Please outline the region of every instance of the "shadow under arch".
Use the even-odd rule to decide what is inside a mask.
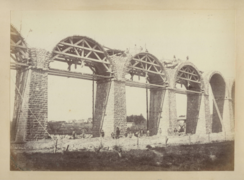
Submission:
[[[140,84],[138,81],[138,86],[134,87],[139,87],[147,89],[151,89],[148,96],[148,90],[146,90],[146,99],[150,98],[149,105],[147,104],[149,107],[149,111],[147,115],[148,117],[147,129],[150,131],[150,135],[154,135],[158,133],[161,121],[160,123],[163,104],[165,96],[165,89],[168,85],[169,75],[161,61],[160,61],[153,55],[147,52],[142,52],[131,56],[126,60],[124,68],[124,78],[127,74],[131,74],[131,79],[126,79],[126,84],[133,87],[133,75],[144,77],[146,82]]]
[[[226,81],[224,77],[220,72],[216,71],[210,71],[204,74],[205,84],[205,92],[210,95],[209,96],[213,98],[213,101],[211,102],[211,98],[209,103],[213,103],[212,104],[213,110],[211,115],[211,111],[210,109],[211,128],[211,132],[216,133],[221,132],[223,131],[222,126],[223,115],[225,98],[227,98],[228,95],[226,93]]]
[[[177,66],[173,72],[170,84],[171,84],[172,88],[174,88],[176,94],[181,94],[185,95],[187,99],[186,110],[186,117],[181,120],[183,123],[178,122],[178,118],[176,114],[177,123],[180,126],[184,126],[185,133],[194,134],[196,133],[196,130],[198,122],[199,117],[200,107],[202,99],[202,91],[204,88],[204,84],[202,76],[202,74],[194,64],[188,61],[183,61],[185,62],[182,62]],[[178,104],[182,102],[175,102],[183,108],[186,104]],[[177,108],[175,113],[179,115],[177,112]]]
[[[175,89],[177,82],[178,84],[180,80],[185,87],[187,85],[186,82],[189,81],[190,85],[191,83],[190,87],[187,86],[186,89],[188,90],[199,91],[203,90],[205,85],[204,84],[201,71],[199,71],[197,67],[191,62],[187,61],[184,61],[178,65],[176,70],[174,72],[171,81],[172,81],[172,85]]]

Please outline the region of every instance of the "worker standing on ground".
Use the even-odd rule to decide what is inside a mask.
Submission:
[[[101,130],[100,135],[102,138],[106,135],[105,134],[103,130]]]
[[[116,132],[116,139],[119,139],[120,133],[119,127],[117,127]]]
[[[73,139],[75,139],[75,131],[72,132]]]
[[[149,128],[147,131],[147,135],[149,138],[150,133]]]

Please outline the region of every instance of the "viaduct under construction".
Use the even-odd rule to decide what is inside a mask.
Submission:
[[[93,137],[98,137],[101,129],[103,129],[107,137],[119,127],[123,135],[126,131],[127,127],[126,114],[126,86],[138,87],[148,89],[150,98],[148,114],[148,127],[150,131],[150,135],[157,135],[160,127],[163,135],[172,135],[174,129],[177,125],[176,93],[186,94],[187,98],[187,106],[186,133],[195,134],[206,134],[223,132],[228,133],[234,132],[234,80],[226,79],[220,72],[216,71],[202,72],[190,61],[175,60],[169,63],[161,61],[148,52],[141,52],[133,55],[125,51],[110,49],[101,45],[92,39],[84,36],[71,36],[62,40],[54,47],[52,53],[43,49],[29,48],[19,32],[11,25],[11,59],[10,68],[16,70],[16,81],[14,111],[11,133],[11,141],[16,142],[23,142],[33,140],[37,134],[39,138],[44,138],[47,133],[48,109],[48,76],[51,75],[83,79],[94,81],[93,90],[96,85],[96,93],[93,99]],[[92,70],[92,74],[74,72],[70,71],[72,65],[76,68],[87,66]],[[50,68],[49,65],[54,62],[59,62],[67,65],[68,70],[63,70]],[[134,75],[140,76],[146,78],[146,83],[136,82],[132,80]],[[213,115],[210,114],[210,92],[213,96]],[[125,78],[126,74],[131,74],[132,81]],[[178,84],[184,86],[185,90],[180,89],[175,86]]]

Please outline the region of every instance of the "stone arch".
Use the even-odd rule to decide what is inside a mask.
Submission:
[[[104,50],[103,46],[94,40],[88,37],[75,35],[76,36],[70,36],[61,40],[54,48],[51,55],[51,59],[54,61],[58,61],[66,63],[69,65],[69,71],[70,69],[70,65],[74,64],[76,68],[77,65],[86,66],[90,67],[94,74],[101,75],[109,76],[113,71],[115,71],[112,60],[109,58],[108,53]]]
[[[215,101],[215,103],[213,100],[213,112],[212,116],[210,113],[211,125],[211,132],[216,133],[221,132],[223,131],[222,126],[223,115],[225,99],[229,98],[228,97],[228,94],[226,94],[226,88],[227,86],[226,81],[224,77],[220,72],[216,71],[211,71],[204,73],[205,92],[208,96],[212,94]],[[209,93],[211,89],[212,89],[212,93],[210,94]],[[217,109],[216,107],[217,104]],[[221,116],[221,120],[220,118]]]
[[[178,61],[179,63],[176,67],[172,68],[167,68],[168,73],[169,71],[170,77],[170,87],[172,90],[170,91],[171,99],[171,103],[170,108],[172,109],[171,118],[175,125],[175,127],[178,127],[178,121],[177,123],[178,116],[176,115],[179,115],[176,108],[178,101],[177,103],[176,97],[176,93],[185,94],[187,98],[186,117],[185,123],[186,127],[186,133],[195,134],[197,129],[198,121],[199,123],[200,108],[202,99],[201,92],[204,88],[204,84],[201,71],[199,71],[197,67],[191,62],[187,61]],[[181,89],[181,90],[176,87],[177,83],[179,83],[185,87],[185,90]]]
[[[123,71],[123,77],[125,77],[126,73],[134,69],[135,70],[141,71],[148,72],[149,79],[149,83],[164,85],[168,85],[169,76],[167,71],[162,62],[152,54],[147,52],[142,52],[134,55],[129,54],[127,59],[126,60]],[[140,67],[141,64],[145,62],[149,63],[148,64],[148,66],[143,68]],[[155,75],[159,75],[156,77],[157,76],[151,77],[153,76],[149,74],[152,73],[154,73],[155,71]],[[151,71],[152,66],[154,70],[153,70],[154,72]],[[136,60],[140,60],[139,62]],[[134,65],[133,63],[132,61],[134,61]],[[149,66],[152,65],[151,67]],[[159,71],[160,73],[157,72]],[[139,73],[134,73],[137,74]],[[146,58],[146,62],[145,60]]]
[[[167,101],[166,103],[164,103],[166,96],[168,99],[168,93],[166,93],[166,87],[168,86],[169,76],[163,63],[159,60],[153,55],[147,52],[141,52],[133,55],[131,54],[127,55],[127,58],[124,65],[123,74],[123,78],[128,73],[132,75],[137,75],[146,77],[147,81],[147,84],[151,84],[153,86],[146,87],[150,89],[148,96],[150,97],[149,106],[148,123],[148,127],[150,131],[150,135],[156,135],[160,128],[166,128],[167,125],[161,125],[168,120],[168,116],[163,114],[163,110],[163,106],[168,107]],[[154,88],[153,85],[160,85],[165,88],[158,88],[159,87]],[[164,112],[167,113],[167,109]],[[128,79],[124,81],[129,81]]]
[[[198,69],[193,63],[188,61],[183,61],[185,62],[182,62],[177,66],[172,74],[171,82],[170,83],[173,89],[174,87],[175,89],[177,81],[177,77],[178,77],[180,72],[184,67],[188,67],[194,71],[194,74],[198,76],[198,80],[197,81],[201,84],[197,87],[196,88],[197,91],[203,90],[204,88],[204,84],[202,76],[202,74]],[[197,80],[192,80],[195,81]]]

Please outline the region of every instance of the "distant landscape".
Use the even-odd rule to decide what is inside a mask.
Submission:
[[[92,118],[87,118],[89,119],[83,119],[77,120],[75,119],[67,121],[51,121],[53,120],[48,121],[48,124],[47,129],[49,134],[62,135],[71,135],[74,130],[77,135],[84,133],[89,134],[93,133],[92,132],[92,126],[93,126],[92,122]],[[141,129],[146,130],[147,126],[146,120],[143,116],[142,114],[138,115],[135,115],[127,116],[127,131],[133,132],[137,131]]]

